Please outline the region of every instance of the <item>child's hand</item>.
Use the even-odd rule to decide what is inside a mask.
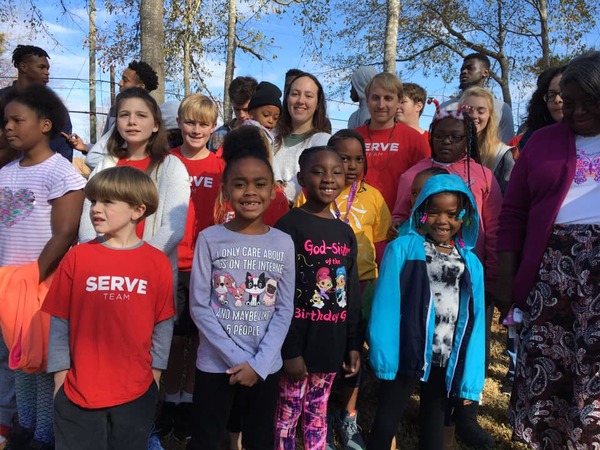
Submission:
[[[230,380],[231,385],[240,383],[239,384],[243,386],[251,387],[257,383],[259,379],[258,375],[247,362],[234,366],[226,371],[227,374],[231,375]]]
[[[305,379],[307,375],[307,369],[303,358],[304,357],[300,356],[295,358],[284,360],[283,364],[283,368],[284,372],[289,379],[293,382],[301,381]]]
[[[67,141],[70,146],[75,149],[80,151],[81,153],[86,154],[88,153],[88,149],[86,144],[84,142],[81,137],[74,133],[70,134],[70,135],[62,131],[61,134]]]
[[[160,380],[162,371],[159,369],[152,368],[152,372],[154,380],[158,388],[159,387],[160,389]]]
[[[398,229],[397,228],[399,224],[398,222],[392,222],[392,224],[388,230],[387,235],[387,239],[388,241],[392,241],[398,237],[399,233]]]
[[[349,378],[354,377],[358,374],[361,365],[360,352],[355,350],[349,352],[349,363],[343,362],[342,367],[344,371],[349,373],[345,375],[345,378]]]
[[[68,372],[68,370],[63,370],[54,373],[54,389],[53,398],[55,398],[57,393],[62,385],[64,384],[65,379]]]

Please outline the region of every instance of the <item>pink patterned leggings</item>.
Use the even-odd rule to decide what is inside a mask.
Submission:
[[[306,379],[298,382],[292,382],[283,374],[280,379],[279,397],[276,414],[275,431],[275,450],[295,450],[296,446],[295,442],[296,430],[299,418],[303,415],[303,434],[304,448],[312,450],[324,450],[326,445],[327,423],[327,405],[332,385],[336,375],[335,373],[308,373]]]

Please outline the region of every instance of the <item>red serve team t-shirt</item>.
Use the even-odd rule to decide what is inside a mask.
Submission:
[[[206,158],[195,160],[184,157],[181,152],[181,146],[171,150],[172,154],[178,157],[184,164],[190,176],[191,190],[185,233],[178,246],[178,268],[182,271],[190,271],[192,264],[196,240],[199,232],[214,224],[214,205],[221,187],[222,174],[224,169],[224,160],[217,157],[214,153],[210,152]]]
[[[368,169],[365,181],[380,191],[390,211],[394,208],[400,176],[411,167],[423,159],[430,157],[430,150],[428,144],[420,133],[414,129],[402,123],[398,122],[391,128],[380,130],[370,130],[367,124],[355,129],[365,139]]]
[[[71,367],[67,374],[64,385],[65,394],[72,402],[84,408],[104,408],[122,404],[135,400],[145,393],[153,381],[151,348],[154,325],[175,315],[171,264],[165,254],[146,243],[127,249],[112,249],[95,240],[75,247],[68,252],[59,266],[42,308],[46,312],[55,317],[68,320],[70,328],[69,338],[71,358]]]

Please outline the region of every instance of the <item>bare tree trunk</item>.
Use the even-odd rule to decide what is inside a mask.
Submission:
[[[229,0],[229,16],[228,27],[227,50],[226,71],[225,69],[224,91],[223,116],[225,124],[232,119],[232,113],[231,104],[228,92],[228,87],[233,79],[233,75],[235,64],[235,53],[236,47],[235,36],[237,17],[237,7],[236,0]]]
[[[112,106],[115,102],[116,98],[115,86],[116,82],[115,77],[115,69],[113,65],[111,65],[109,69],[110,83],[110,102]]]
[[[191,54],[190,46],[189,37],[187,37],[184,43],[183,64],[183,76],[184,92],[184,96],[188,96],[190,93],[190,70],[191,58],[190,54]]]
[[[96,97],[96,23],[96,11],[95,0],[89,0],[89,103],[90,113],[89,117],[90,129],[90,143],[96,143],[97,137]]]
[[[541,64],[541,68],[544,70],[550,67],[550,58],[551,52],[550,47],[549,32],[548,21],[547,0],[539,0],[538,4],[538,8],[540,21],[540,32],[542,53]]]
[[[387,12],[386,31],[384,49],[384,72],[396,73],[397,41],[400,1],[398,0],[387,0]]]
[[[159,86],[152,94],[159,104],[164,103],[165,91],[164,49],[164,27],[163,23],[164,17],[164,6],[162,0],[141,0],[140,5],[140,21],[141,43],[141,59],[150,65],[158,73]]]

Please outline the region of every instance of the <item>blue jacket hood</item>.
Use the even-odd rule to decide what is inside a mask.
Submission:
[[[460,192],[466,195],[472,207],[473,212],[464,216],[461,231],[465,249],[470,250],[474,248],[477,240],[479,225],[479,215],[473,195],[463,180],[457,175],[442,175],[431,176],[426,182],[417,198],[409,219],[409,234],[415,234],[422,235],[418,228],[420,218],[415,213],[426,199],[432,195],[443,192]]]

